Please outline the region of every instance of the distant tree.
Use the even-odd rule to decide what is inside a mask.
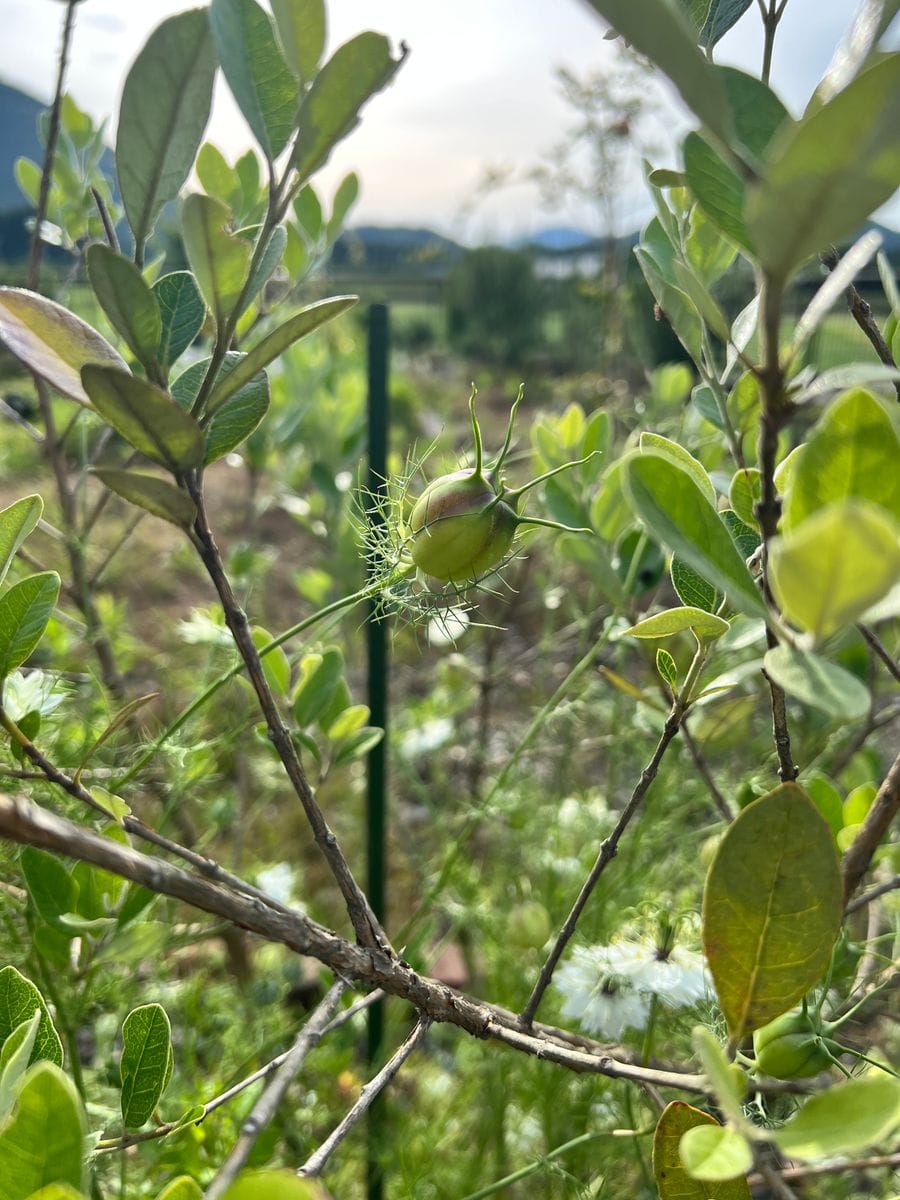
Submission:
[[[540,321],[543,309],[543,290],[535,274],[532,256],[529,252],[493,246],[468,250],[448,279],[448,327],[451,344],[464,354],[499,363],[508,363],[527,355],[541,338]]]

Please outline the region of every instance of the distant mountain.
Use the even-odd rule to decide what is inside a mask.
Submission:
[[[564,226],[543,228],[536,233],[515,239],[510,245],[517,247],[531,247],[551,251],[561,251],[577,249],[591,244],[597,240],[592,236],[577,228]]]
[[[38,135],[38,120],[45,106],[18,90],[0,83],[0,217],[11,213],[30,210],[30,206],[16,184],[14,170],[16,159],[24,156],[40,162],[42,151]]]
[[[336,242],[332,252],[329,268],[331,272],[354,271],[377,273],[386,272],[424,277],[445,274],[448,268],[462,256],[464,250],[458,243],[426,228],[361,226],[344,232]]]

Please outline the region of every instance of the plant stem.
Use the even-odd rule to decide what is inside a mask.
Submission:
[[[205,1200],[221,1200],[245,1164],[258,1138],[274,1118],[291,1084],[309,1053],[317,1046],[347,986],[339,979],[331,988],[305,1024],[292,1047],[242,1125],[240,1134],[232,1150],[205,1192]]]
[[[321,1145],[307,1160],[297,1173],[302,1177],[316,1177],[322,1172],[331,1156],[352,1129],[368,1111],[375,1100],[396,1075],[409,1057],[423,1040],[431,1024],[431,1019],[420,1015],[416,1025],[398,1049],[381,1070],[365,1084],[357,1101],[343,1119]]]
[[[683,713],[680,706],[676,701],[666,720],[662,734],[651,758],[641,775],[611,834],[603,841],[594,864],[558,934],[521,1017],[524,1026],[530,1027],[559,960],[575,931],[579,919],[598,881],[608,865],[616,855],[618,844],[654,780],[665,752],[678,732]]]
[[[618,1136],[617,1133],[596,1132],[582,1134],[556,1147],[545,1155],[524,1167],[466,1196],[463,1200],[485,1200],[512,1185],[544,1169],[548,1163],[583,1145],[607,1136]]]
[[[862,879],[880,842],[900,808],[900,754],[892,764],[858,833],[844,855],[841,864],[844,886],[845,901],[850,898]]]
[[[552,695],[536,714],[522,738],[508,759],[487,793],[469,813],[444,858],[435,882],[431,885],[416,910],[396,936],[398,944],[405,944],[414,930],[445,886],[452,868],[466,848],[469,835],[497,794],[506,784],[512,771],[540,731],[575,683],[595,662],[599,651],[607,641],[612,624],[609,620],[600,636],[569,672]]]
[[[268,729],[268,733],[309,822],[314,838],[329,866],[344,899],[353,928],[361,945],[390,952],[387,938],[354,876],[341,849],[320,808],[302,765],[289,729],[283,721],[263,670],[259,654],[252,637],[247,616],[237,602],[228,579],[206,515],[203,493],[198,481],[193,478],[188,482],[188,490],[196,506],[197,514],[193,529],[195,544],[221,602],[226,622],[245,665]]]
[[[779,333],[783,295],[781,286],[769,277],[761,281],[760,333],[763,362],[757,372],[761,389],[762,408],[758,444],[758,461],[761,478],[761,496],[756,508],[762,539],[763,592],[768,605],[775,606],[768,580],[768,544],[777,532],[780,515],[780,502],[774,480],[779,434],[790,412],[784,389],[784,372],[780,358]],[[783,783],[795,780],[799,772],[793,760],[786,710],[786,700],[784,690],[763,671],[769,686],[773,719],[773,735],[779,763],[779,777]],[[770,650],[778,644],[770,623],[766,629],[767,646]]]

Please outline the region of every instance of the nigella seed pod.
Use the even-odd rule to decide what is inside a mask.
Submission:
[[[574,530],[555,522],[520,516],[517,511],[520,499],[527,491],[559,472],[586,461],[593,456],[558,467],[516,489],[509,489],[501,471],[511,445],[515,415],[523,393],[521,388],[511,411],[505,440],[499,455],[488,464],[484,462],[482,437],[474,406],[475,391],[473,387],[469,403],[475,450],[475,466],[442,476],[428,485],[415,504],[407,526],[406,551],[412,564],[430,578],[460,588],[474,583],[502,564],[511,551],[519,525],[540,525],[572,532],[593,532],[585,529]]]
[[[788,1012],[754,1032],[754,1047],[757,1069],[767,1075],[784,1080],[808,1078],[825,1070],[833,1063],[827,1042],[821,1036],[816,1026],[806,1013]]]
[[[429,485],[416,503],[410,519],[411,538],[410,551],[413,562],[426,574],[442,582],[467,583],[475,580],[502,562],[511,548],[518,521],[514,508],[502,500],[484,477],[471,468],[440,477]]]

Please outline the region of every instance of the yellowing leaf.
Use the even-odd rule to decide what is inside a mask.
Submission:
[[[861,501],[845,500],[830,505],[806,519],[796,528],[772,541],[769,556],[770,581],[775,597],[787,619],[822,641],[854,621],[887,594],[900,577],[900,526],[881,509]]]
[[[740,1038],[791,1008],[822,977],[842,920],[842,884],[831,830],[803,790],[795,784],[787,783],[748,805],[728,828],[710,868],[703,901],[703,935],[705,951],[723,1013],[733,1037]]]

